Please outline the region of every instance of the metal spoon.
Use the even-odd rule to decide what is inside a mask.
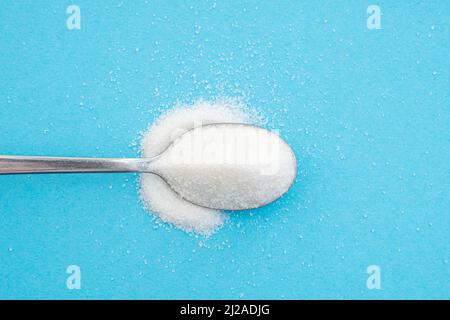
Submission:
[[[251,132],[275,135],[266,130],[255,126],[240,124],[212,124],[190,130],[171,143],[160,155],[152,158],[94,158],[50,157],[22,156],[0,156],[0,175],[11,174],[78,173],[123,173],[132,172],[157,174],[167,182],[170,187],[184,199],[198,205],[215,209],[240,210],[256,208],[265,205],[274,201],[289,189],[293,182],[296,174],[296,166],[295,157],[292,152],[293,161],[295,167],[287,184],[281,190],[265,191],[264,198],[260,201],[253,200],[248,202],[244,200],[236,204],[236,199],[240,196],[239,192],[235,193],[235,198],[219,202],[214,202],[214,193],[209,197],[198,197],[199,192],[195,193],[189,192],[192,190],[184,190],[177,187],[177,181],[166,171],[171,169],[157,167],[157,162],[162,163],[164,167],[168,159],[162,158],[165,154],[169,157],[170,153],[178,141],[191,137],[197,133],[193,130],[209,130],[226,127],[230,129],[242,127]],[[212,191],[205,182],[205,176],[207,182],[208,176],[197,175],[187,176],[186,181],[191,184],[193,188],[206,188],[205,193]],[[254,170],[249,173],[253,175],[250,179],[258,178],[260,174],[263,180],[268,176],[263,173],[257,173],[255,175]],[[283,148],[290,148],[281,138],[277,137]],[[203,184],[195,186],[195,180],[201,180]],[[229,186],[222,186],[224,190],[229,190]],[[242,171],[244,176],[248,172]]]

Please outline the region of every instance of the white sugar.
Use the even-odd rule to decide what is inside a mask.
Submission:
[[[143,157],[152,157],[164,153],[153,164],[153,169],[168,182],[170,186],[159,176],[152,174],[143,174],[141,180],[141,192],[142,198],[147,207],[164,221],[168,222],[183,230],[209,235],[222,225],[226,216],[222,211],[208,208],[217,208],[235,210],[258,207],[271,202],[287,191],[295,178],[296,172],[295,156],[290,148],[276,133],[243,124],[255,122],[243,109],[232,102],[198,102],[190,107],[178,107],[159,119],[144,136],[142,143]]]
[[[291,148],[275,133],[253,126],[238,124],[218,124],[199,127],[184,134],[166,151],[154,162],[153,169],[167,181],[174,190],[184,198],[196,204],[210,208],[233,210],[239,210],[256,208],[267,204],[277,199],[289,189],[296,175],[296,160]]]

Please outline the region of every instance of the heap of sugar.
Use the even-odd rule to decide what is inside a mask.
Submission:
[[[289,189],[295,179],[297,168],[295,157],[290,147],[275,133],[258,127],[242,124],[217,124],[198,127],[184,134],[178,139],[159,157],[152,163],[152,168],[158,175],[162,176],[179,195],[193,203],[210,208],[233,210],[239,210],[256,208],[267,204],[277,199]]]
[[[169,146],[171,142],[186,132],[198,126],[217,123],[253,123],[257,120],[255,116],[234,100],[222,100],[213,102],[199,101],[190,106],[178,106],[157,120],[144,135],[141,146],[142,156],[150,158],[160,154]],[[193,232],[205,235],[209,235],[223,225],[226,215],[221,211],[198,206],[184,200],[168,186],[166,182],[158,176],[153,174],[142,174],[141,179],[141,197],[146,207],[153,213],[157,215],[160,219],[188,232]]]

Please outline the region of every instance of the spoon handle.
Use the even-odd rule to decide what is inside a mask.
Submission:
[[[90,173],[135,172],[142,172],[148,163],[147,159],[127,158],[80,158],[58,157],[13,156],[0,156],[0,175],[5,174],[26,174],[49,173]]]

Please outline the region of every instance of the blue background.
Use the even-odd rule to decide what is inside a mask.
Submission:
[[[0,177],[0,298],[127,298],[287,298],[389,299],[394,298],[450,298],[449,278],[450,240],[450,1],[378,1],[382,15],[382,30],[368,30],[366,25],[368,1],[213,1],[74,1],[81,9],[81,30],[66,29],[66,9],[70,1],[2,1],[0,7],[0,154],[137,157],[139,135],[161,112],[177,103],[224,96],[241,97],[269,118],[269,127],[278,129],[294,149],[299,161],[299,179],[284,199],[251,213],[233,213],[224,228],[208,239],[185,233],[153,220],[139,202],[136,175],[56,175]],[[82,290],[68,290],[66,268],[72,264],[81,266]],[[381,290],[369,290],[366,286],[368,265],[381,267]]]

